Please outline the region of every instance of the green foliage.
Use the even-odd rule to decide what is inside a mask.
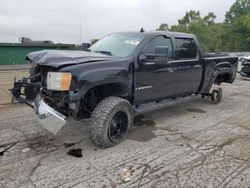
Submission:
[[[226,13],[224,26],[225,24],[225,33],[226,37],[224,41],[225,49],[228,51],[249,51],[250,49],[250,0],[236,0],[236,1],[232,6],[228,12]]]
[[[187,12],[185,16],[181,19],[178,20],[178,24],[183,27],[187,27],[192,23],[198,23],[201,19],[200,13],[199,11],[195,11],[191,10],[192,11]]]
[[[226,14],[225,18],[225,22],[228,24],[233,22],[235,18],[242,17],[240,16],[246,15],[250,13],[250,0],[236,0],[236,2],[232,5],[230,9]]]
[[[182,32],[191,33],[195,34],[200,42],[200,45],[204,52],[205,51],[220,51],[220,49],[218,49],[222,46],[218,43],[221,41],[214,38],[216,37],[214,36],[221,37],[221,24],[215,24],[214,20],[215,20],[216,17],[214,13],[207,13],[209,14],[203,17],[201,16],[199,11],[195,11],[191,10],[192,11],[187,12],[183,18],[178,20],[178,24],[176,25],[171,26],[170,31]]]
[[[186,13],[183,18],[179,19],[177,24],[170,27],[165,23],[160,25],[160,27],[156,30],[161,30],[165,31],[167,30],[181,32],[192,33],[196,35],[200,43],[201,48],[206,52],[232,51],[250,51],[250,0],[237,0],[226,14],[224,23],[215,23],[216,15],[211,12],[205,16],[201,16],[200,12],[192,10]]]
[[[169,29],[169,28],[168,24],[162,23],[159,27],[159,28],[155,30],[159,31],[168,31]]]
[[[226,25],[225,28],[225,32],[226,38],[224,42],[225,48],[228,51],[246,51],[250,50],[250,39],[249,41],[250,35],[250,14],[247,14],[247,15],[236,17],[238,18],[234,18],[231,23]]]

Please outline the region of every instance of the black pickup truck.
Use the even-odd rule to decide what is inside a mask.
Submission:
[[[223,82],[232,83],[236,76],[238,61],[237,57],[224,54],[202,54],[197,40],[195,36],[191,34],[168,32],[124,32],[120,33],[111,34],[103,38],[93,45],[86,51],[69,51],[47,50],[29,53],[26,58],[31,65],[30,73],[30,77],[15,82],[12,91],[13,96],[15,100],[32,106],[35,110],[43,127],[49,131],[55,134],[62,128],[68,117],[72,117],[78,120],[88,118],[90,118],[89,128],[92,139],[97,146],[102,147],[106,147],[114,145],[122,141],[126,136],[128,127],[132,124],[135,110],[142,104],[151,102],[158,102],[167,99],[172,99],[195,94],[199,94],[203,97],[208,96],[217,103],[221,101],[222,89],[213,86],[219,85]]]

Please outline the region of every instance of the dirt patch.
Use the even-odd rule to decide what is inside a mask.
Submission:
[[[202,109],[196,108],[191,108],[187,109],[187,111],[195,113],[206,113],[206,111]]]
[[[6,112],[12,110],[12,106],[14,105],[11,104],[0,104],[0,112]]]
[[[233,143],[234,142],[239,139],[244,139],[244,137],[236,137],[234,138],[230,138],[226,141],[218,145],[219,146],[217,147],[222,149],[226,146],[232,145]]]
[[[171,133],[175,133],[179,131],[175,128],[166,126],[167,127],[157,127],[157,129],[166,131]]]
[[[242,93],[232,92],[233,93],[229,93],[228,96],[233,97],[233,96],[237,96],[241,95],[242,97]]]
[[[137,121],[134,124],[133,128],[129,129],[128,134],[128,139],[137,141],[141,142],[145,142],[151,140],[151,139],[156,137],[156,134],[155,136],[154,131],[156,131],[156,129],[154,121],[149,119],[141,119]]]
[[[42,136],[38,136],[31,139],[27,140],[27,147],[31,149],[30,150],[36,153],[37,154],[39,154],[47,152],[52,151],[58,147],[58,145],[54,142],[55,141],[50,139],[45,135],[46,136],[40,135]]]
[[[82,149],[78,148],[79,149],[73,149],[69,150],[67,154],[71,156],[78,157],[76,158],[81,158],[82,156]]]

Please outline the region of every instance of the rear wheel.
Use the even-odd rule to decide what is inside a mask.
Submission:
[[[219,88],[216,90],[214,89],[211,94],[211,100],[215,102],[216,104],[220,103],[222,96],[222,90],[223,89]]]
[[[112,146],[121,142],[126,138],[128,127],[132,124],[133,116],[133,112],[132,107],[128,101],[124,99],[117,97],[107,97],[100,102],[93,111],[91,115],[91,119],[89,127],[91,136],[91,138],[95,144],[99,147],[104,148]]]

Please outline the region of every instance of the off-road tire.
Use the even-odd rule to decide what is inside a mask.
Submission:
[[[104,99],[98,104],[94,110],[91,115],[89,127],[90,134],[92,140],[98,147],[103,148],[109,147],[117,144],[121,142],[126,138],[128,126],[129,127],[132,125],[133,121],[133,111],[130,102],[122,98],[111,96],[113,97],[108,97]],[[115,142],[110,139],[109,134],[108,135],[109,131],[110,122],[113,117],[117,112],[121,112],[127,115],[127,126],[126,133],[123,138],[118,141]]]

